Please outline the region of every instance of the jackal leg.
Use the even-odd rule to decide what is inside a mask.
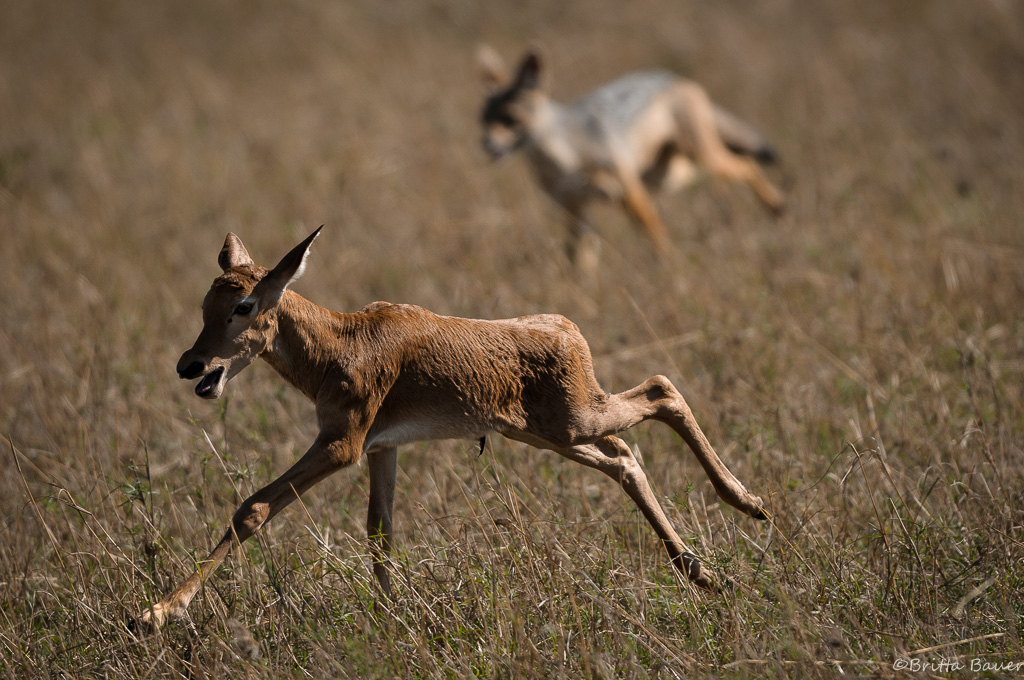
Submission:
[[[637,225],[643,229],[659,255],[665,254],[670,247],[667,231],[660,217],[649,193],[640,181],[627,178],[623,178],[623,186],[624,192],[621,199],[623,207]]]
[[[231,526],[208,557],[197,565],[197,570],[167,596],[142,614],[141,623],[147,629],[159,628],[167,619],[183,617],[190,602],[199,591],[203,583],[227,557],[235,543],[242,543],[300,495],[317,483],[342,467],[358,459],[358,450],[354,456],[342,441],[324,441],[318,439],[302,458],[281,476],[246,499],[235,513]]]
[[[773,213],[778,214],[784,210],[784,200],[780,191],[767,179],[757,162],[748,157],[735,154],[726,147],[717,129],[713,104],[702,87],[692,83],[680,84],[679,97],[676,114],[681,130],[692,132],[696,155],[708,172],[729,179],[746,183]]]
[[[581,273],[588,277],[593,277],[598,269],[600,257],[598,236],[596,232],[584,213],[584,204],[580,202],[562,203],[565,214],[569,236],[566,245],[566,253],[569,260]]]
[[[775,215],[784,213],[785,205],[782,194],[765,176],[757,162],[750,158],[734,154],[719,143],[711,145],[712,149],[702,152],[702,159],[709,172],[726,178],[745,182],[755,193],[764,205]]]
[[[367,533],[371,543],[371,548],[374,558],[374,572],[382,590],[386,595],[390,595],[390,577],[386,561],[392,549],[392,518],[397,466],[397,447],[390,447],[367,451],[370,482],[370,492],[367,519]]]

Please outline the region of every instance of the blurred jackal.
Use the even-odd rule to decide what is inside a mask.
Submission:
[[[542,60],[536,52],[527,52],[514,75],[510,75],[498,54],[486,45],[477,53],[488,94],[480,117],[484,129],[483,146],[494,160],[522,148],[542,188],[564,209],[570,230],[569,253],[571,259],[593,258],[592,247],[580,242],[592,231],[583,213],[587,203],[594,199],[617,200],[661,253],[669,246],[667,232],[651,200],[649,191],[676,189],[694,180],[698,167],[719,176],[747,183],[769,210],[778,214],[784,206],[781,192],[764,176],[757,162],[772,163],[776,156],[771,146],[754,128],[712,103],[702,86],[663,70],[641,71],[628,74],[565,106],[547,96]]]

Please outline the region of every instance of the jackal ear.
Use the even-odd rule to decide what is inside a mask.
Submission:
[[[506,64],[497,51],[487,44],[481,44],[477,49],[477,62],[480,69],[485,86],[490,91],[496,91],[506,86],[510,79]]]
[[[252,267],[254,264],[246,249],[239,238],[233,233],[228,233],[223,246],[218,257],[218,264],[224,272],[233,267],[240,266],[245,266]]]
[[[253,290],[253,295],[261,300],[261,307],[268,308],[276,304],[280,299],[287,287],[302,275],[311,246],[323,227],[323,225],[314,231],[314,232],[282,258],[280,262],[267,274],[262,278]]]
[[[516,77],[515,86],[518,89],[523,89],[528,90],[539,89],[544,85],[543,78],[543,61],[537,50],[530,50],[524,57],[521,63]]]

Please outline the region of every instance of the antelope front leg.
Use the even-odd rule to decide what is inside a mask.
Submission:
[[[352,448],[342,441],[325,439],[321,436],[298,462],[281,476],[246,499],[234,515],[231,526],[207,559],[199,563],[195,572],[165,598],[143,613],[141,620],[143,628],[150,630],[158,628],[169,619],[184,617],[189,604],[204,582],[228,556],[235,542],[242,543],[296,498],[318,482],[358,458],[358,448],[355,457],[351,454]]]
[[[397,465],[397,448],[389,447],[366,452],[370,481],[370,490],[367,519],[367,533],[371,543],[371,548],[374,558],[374,572],[380,586],[385,595],[390,595],[390,578],[386,561],[391,551],[392,517]]]

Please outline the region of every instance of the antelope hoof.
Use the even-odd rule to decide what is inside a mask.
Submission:
[[[754,519],[762,521],[769,520],[770,516],[761,498],[756,496],[751,496],[749,508],[744,508],[745,512]]]
[[[158,631],[168,619],[164,605],[156,604],[146,611],[140,616],[129,621],[128,626],[129,630],[137,636],[142,637],[151,635]]]
[[[695,585],[712,593],[717,593],[721,591],[715,584],[708,573],[703,569],[699,559],[695,556],[689,553],[681,553],[672,560],[673,565],[686,576],[689,581]]]

